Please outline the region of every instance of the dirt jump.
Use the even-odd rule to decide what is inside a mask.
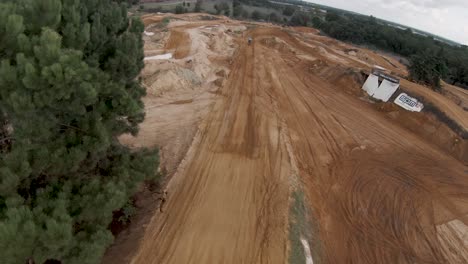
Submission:
[[[148,117],[142,125],[139,136],[121,138],[130,146],[160,146],[162,150],[162,165],[169,175],[167,179],[168,195],[163,214],[154,209],[142,236],[122,259],[116,259],[111,251],[104,260],[111,263],[290,263],[296,251],[291,234],[296,220],[291,213],[292,192],[303,191],[307,222],[300,232],[309,245],[314,263],[468,263],[468,164],[459,148],[465,148],[467,140],[452,132],[446,140],[450,144],[465,144],[444,149],[429,139],[406,127],[380,110],[383,105],[372,102],[360,91],[359,72],[377,63],[403,75],[407,70],[395,59],[320,36],[313,30],[283,28],[268,24],[245,24],[223,18],[213,21],[205,21],[192,15],[169,23],[169,33],[157,33],[152,37],[167,42],[161,51],[176,50],[175,58],[165,61],[148,62],[142,76],[149,93],[145,101]],[[409,89],[444,109],[447,115],[466,130],[468,114],[455,102],[416,84],[410,84]],[[171,85],[159,82],[169,71],[172,75]],[[430,113],[417,113],[415,119],[420,120]],[[465,101],[464,92],[455,93]],[[113,251],[119,251],[118,239]],[[251,46],[247,41],[247,36],[252,36]],[[308,250],[306,246],[298,251]]]

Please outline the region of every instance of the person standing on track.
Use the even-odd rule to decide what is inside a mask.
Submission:
[[[249,36],[247,40],[248,42],[249,47],[250,46],[253,40],[252,37]]]
[[[162,195],[157,199],[161,201],[160,204],[159,209],[162,214],[163,212],[163,207],[166,202],[167,198],[167,196],[168,192],[165,190],[161,193],[157,193]]]

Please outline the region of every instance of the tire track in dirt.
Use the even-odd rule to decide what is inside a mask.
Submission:
[[[320,238],[314,238],[312,246],[320,242],[324,263],[454,263],[465,258],[465,249],[456,250],[463,242],[452,236],[441,236],[440,232],[454,232],[452,225],[437,227],[456,218],[467,226],[468,200],[468,184],[464,165],[387,119],[370,106],[310,72],[308,63],[299,59],[292,50],[299,50],[314,57],[320,56],[319,52],[278,28],[256,28],[250,33],[254,38],[253,46],[241,45],[234,61],[229,77],[219,92],[219,98],[198,132],[199,141],[187,159],[187,166],[175,177],[170,185],[166,212],[153,218],[133,263],[285,263],[287,258],[287,218],[289,190],[289,177],[293,169],[289,159],[294,159],[307,196],[314,213],[312,221],[319,227]],[[293,48],[273,44],[275,38]],[[292,157],[288,156],[285,142],[289,142]]]
[[[458,218],[467,224],[468,183],[461,163],[445,155],[413,135],[387,121],[366,105],[308,72],[306,64],[299,61],[291,54],[274,52],[268,45],[263,48],[263,55],[267,62],[257,67],[267,67],[268,78],[272,78],[274,84],[270,93],[278,102],[281,114],[285,117],[292,140],[293,150],[298,161],[300,173],[307,186],[308,194],[320,225],[325,263],[447,263],[448,255],[458,253],[444,251],[435,228],[438,223]],[[274,29],[258,29],[255,41],[262,43],[262,38],[274,36],[291,45],[302,45],[285,37],[284,32],[275,33]],[[301,47],[293,46],[297,49],[308,50]]]
[[[221,92],[223,96],[217,102],[200,133],[201,139],[181,179],[175,179],[179,184],[170,186],[166,212],[152,220],[138,253],[134,258],[133,263],[284,263],[286,258],[287,223],[285,215],[288,209],[288,178],[290,170],[286,148],[279,129],[279,121],[273,113],[264,112],[255,106],[261,98],[256,98],[258,86],[253,70],[255,57],[253,48],[245,45],[234,63],[229,79]]]

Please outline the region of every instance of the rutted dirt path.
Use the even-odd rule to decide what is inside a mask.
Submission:
[[[464,166],[453,158],[449,158],[415,136],[383,118],[370,107],[317,77],[307,71],[307,65],[295,58],[294,53],[272,51],[269,39],[273,34],[297,49],[305,49],[278,29],[257,29],[256,41],[266,45],[257,48],[261,63],[257,67],[261,74],[262,86],[278,104],[280,113],[286,121],[292,140],[293,150],[313,208],[318,222],[321,236],[315,243],[322,243],[323,258],[329,263],[445,263],[448,254],[459,263],[468,262],[467,247],[457,248],[458,252],[445,251],[434,227],[453,219],[459,219],[468,225],[468,183]],[[455,241],[462,238],[454,236]]]
[[[170,198],[167,204],[167,212],[154,220],[148,230],[139,252],[134,259],[133,263],[284,263],[286,258],[287,235],[286,231],[289,188],[288,181],[290,170],[280,122],[272,110],[267,107],[268,101],[258,98],[264,91],[260,90],[259,79],[254,70],[254,49],[244,46],[239,56],[234,63],[233,70],[227,83],[221,91],[223,99],[215,105],[204,126],[199,133],[200,141],[193,151],[193,158],[183,172],[175,178],[169,187]]]
[[[215,103],[205,116],[184,161],[168,185],[169,198],[163,214],[156,212],[131,263],[286,263],[288,259],[288,209],[292,176],[297,171],[313,215],[311,220],[318,229],[318,237],[312,237],[311,247],[320,246],[320,259],[325,263],[468,263],[468,184],[466,166],[420,137],[387,118],[370,104],[347,92],[348,87],[334,85],[315,74],[308,58],[326,60],[329,55],[280,28],[272,27],[257,27],[248,33],[254,37],[254,44],[250,46],[239,36],[239,46],[229,67],[230,73],[216,93]],[[330,59],[330,65],[344,60],[346,56],[335,53]]]

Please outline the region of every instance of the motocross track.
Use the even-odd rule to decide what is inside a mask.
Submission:
[[[308,240],[312,248],[319,248],[313,260],[322,263],[468,263],[468,181],[467,168],[463,163],[421,137],[387,118],[371,104],[355,95],[359,90],[349,92],[357,85],[348,80],[327,80],[325,66],[370,67],[376,61],[404,75],[406,69],[391,59],[356,48],[352,56],[342,51],[350,46],[315,34],[303,28],[293,31],[269,25],[256,25],[244,34],[234,35],[235,52],[231,56],[231,63],[221,63],[228,73],[226,79],[218,82],[219,89],[210,92],[212,104],[203,106],[204,112],[197,117],[197,133],[193,132],[193,141],[167,188],[169,194],[164,213],[155,212],[132,258],[133,263],[287,263],[289,254],[288,223],[291,191],[301,185],[312,213],[310,221],[319,229],[318,236]],[[172,27],[166,48],[182,50],[181,59],[194,54],[197,27],[214,23],[197,21],[195,26],[189,22]],[[427,93],[415,84],[410,87],[447,108],[447,114],[466,128],[468,118],[463,109],[439,94]],[[152,134],[160,133],[151,123],[151,116],[165,114],[156,108],[147,108],[148,119],[142,125],[143,136],[130,143],[147,146]],[[181,114],[166,117],[172,134],[177,130],[169,120],[191,115],[181,110]],[[170,106],[188,109],[197,105],[197,99]],[[255,40],[250,46],[243,40],[248,33]],[[180,48],[174,38],[184,39]]]

